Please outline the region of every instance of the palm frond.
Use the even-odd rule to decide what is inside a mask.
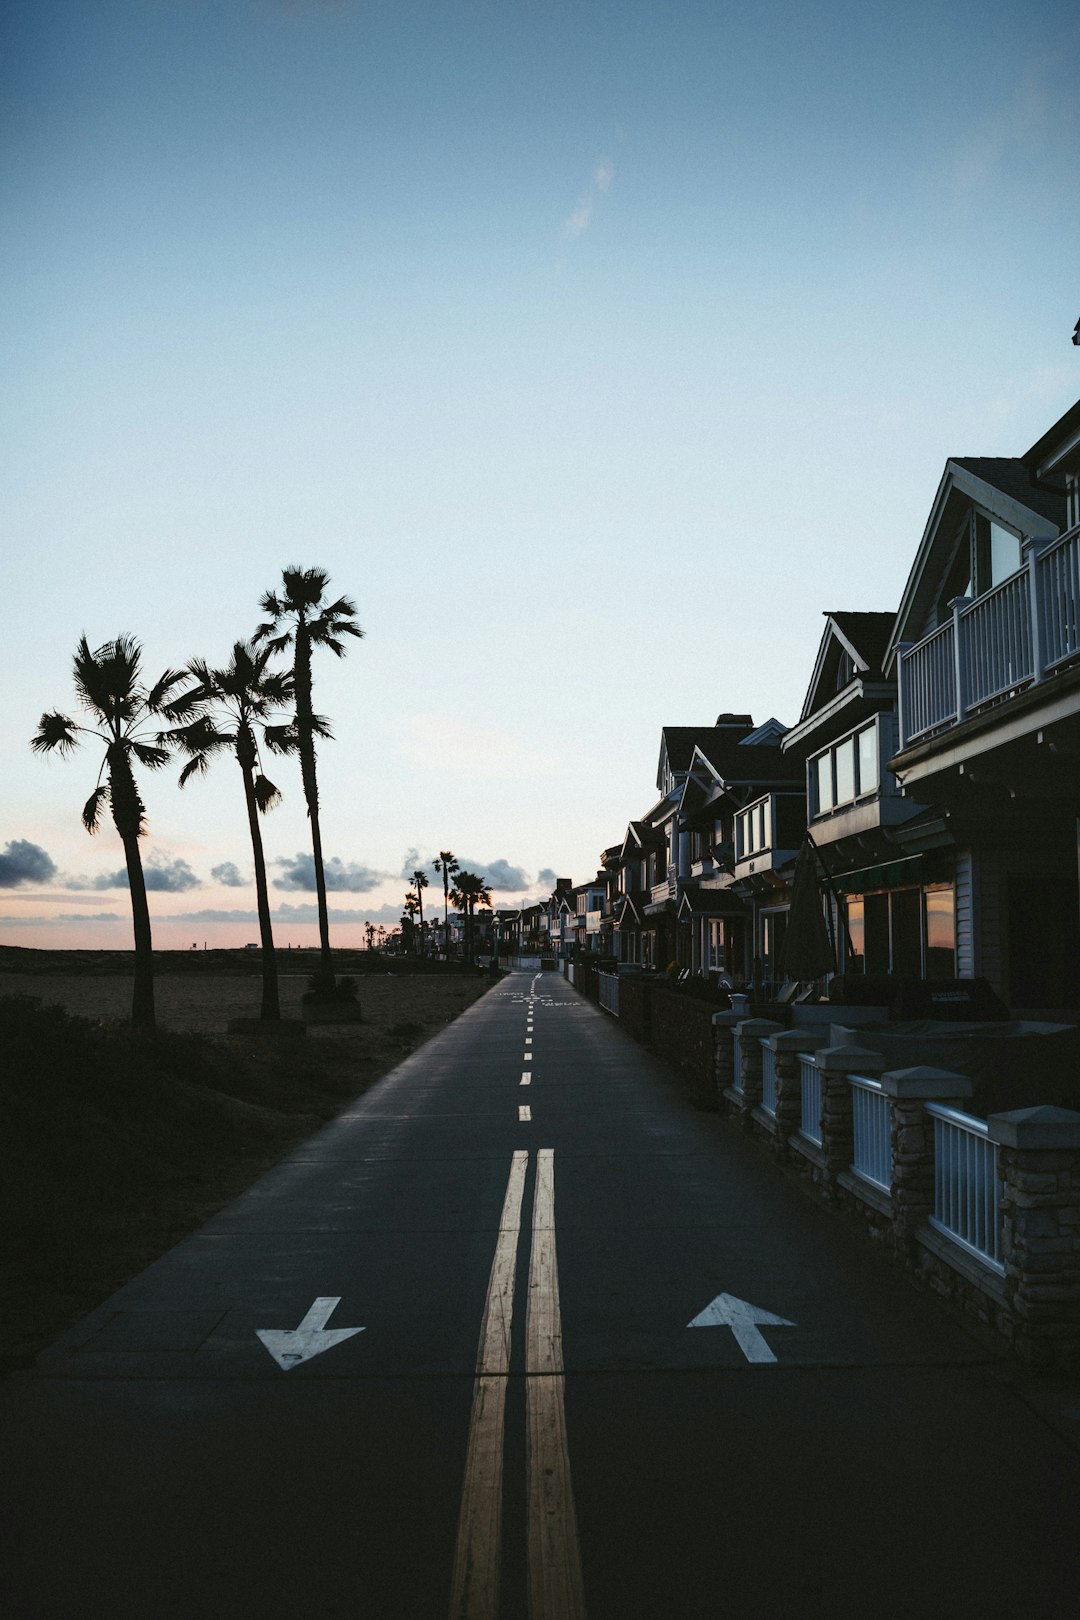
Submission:
[[[63,757],[72,752],[78,743],[78,735],[83,729],[68,717],[58,712],[42,713],[37,730],[29,745],[34,752],[45,753],[55,750]]]
[[[193,776],[206,774],[209,767],[208,756],[204,753],[195,753],[182,770],[178,779],[178,787],[183,788],[188,780]]]
[[[109,788],[106,783],[97,787],[84,806],[81,815],[82,822],[88,833],[92,835],[96,833],[100,824],[100,812],[109,799]]]
[[[294,724],[289,725],[269,726],[264,728],[263,737],[271,752],[280,755],[291,755],[299,752],[299,738]]]
[[[328,717],[312,714],[310,724],[313,735],[329,740],[333,740],[333,734]]]
[[[275,785],[262,775],[257,775],[254,781],[253,788],[257,806],[260,813],[265,814],[281,802],[282,796],[279,789]]]
[[[185,672],[167,669],[161,675],[146,695],[146,705],[152,712],[159,712],[169,692],[185,678]]]
[[[128,745],[135,756],[144,767],[151,770],[156,770],[161,768],[169,762],[170,756],[169,748],[145,743],[135,739],[131,739]]]

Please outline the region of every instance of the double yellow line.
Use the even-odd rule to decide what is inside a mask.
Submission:
[[[564,1376],[554,1214],[554,1152],[547,1149],[537,1152],[526,1313],[526,1386],[528,1554],[529,1607],[531,1620],[586,1620],[566,1431]],[[450,1620],[497,1620],[499,1609],[505,1403],[510,1363],[514,1287],[528,1155],[523,1149],[513,1155],[482,1320],[450,1606]]]

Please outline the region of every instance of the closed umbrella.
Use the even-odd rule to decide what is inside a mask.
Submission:
[[[796,862],[791,901],[781,959],[782,970],[787,977],[803,981],[809,981],[835,971],[837,966],[834,949],[825,920],[812,845],[808,841],[803,844]]]

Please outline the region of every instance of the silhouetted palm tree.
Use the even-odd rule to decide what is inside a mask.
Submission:
[[[458,871],[450,897],[455,906],[465,913],[465,953],[468,964],[473,965],[473,920],[477,904],[491,905],[492,896],[490,887],[483,878],[476,874]]]
[[[439,856],[433,863],[435,871],[441,873],[443,879],[444,895],[444,951],[448,961],[450,954],[449,903],[450,884],[460,867],[453,852],[445,850],[439,852]]]
[[[328,913],[318,800],[315,739],[332,737],[327,720],[313,712],[311,656],[314,647],[326,647],[340,658],[345,654],[344,635],[359,637],[364,633],[355,622],[356,606],[345,596],[328,603],[323,597],[330,578],[323,569],[284,568],[280,593],[266,592],[259,605],[268,618],[254,632],[253,643],[265,643],[275,653],[292,646],[295,712],[293,727],[299,753],[303,786],[311,827],[320,938],[320,977],[327,987],[334,982],[329,940]]]
[[[248,643],[236,641],[228,667],[213,670],[202,660],[192,660],[185,673],[193,685],[165,706],[166,718],[188,721],[160,735],[160,742],[176,745],[190,757],[178,780],[182,788],[192,776],[204,774],[214,753],[227,750],[233,754],[241,769],[253,856],[262,959],[262,1020],[280,1020],[279,992],[260,818],[280,801],[279,789],[262,774],[257,728],[261,728],[267,745],[275,752],[295,752],[298,746],[289,727],[267,723],[274,712],[286,708],[293,700],[293,677],[289,671],[267,671],[272,652],[268,645],[258,649]]]
[[[82,811],[82,822],[90,834],[97,833],[103,809],[107,804],[123,846],[132,907],[135,954],[132,1025],[152,1029],[155,1023],[151,929],[139,840],[145,831],[145,808],[135,781],[134,761],[151,770],[159,769],[169,760],[168,748],[139,734],[152,715],[160,714],[168,694],[181,678],[180,672],[166,671],[150,689],[141,685],[141,647],[133,637],[123,635],[91,652],[84,634],[80,641],[72,664],[77,701],[91,719],[82,725],[57,711],[43,714],[30,746],[36,753],[58,752],[63,758],[74,750],[82,736],[92,736],[105,743],[105,755],[98,774],[98,784]]]
[[[416,896],[419,915],[420,954],[423,958],[425,951],[422,893],[423,888],[429,886],[429,880],[425,872],[421,869],[417,869],[412,874],[414,891]]]

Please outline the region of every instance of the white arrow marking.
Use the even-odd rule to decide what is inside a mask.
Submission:
[[[723,1292],[689,1323],[688,1327],[730,1327],[739,1346],[747,1360],[754,1363],[775,1363],[777,1359],[758,1329],[758,1325],[783,1326],[796,1326],[792,1322]]]
[[[318,1297],[296,1330],[256,1330],[258,1337],[282,1370],[288,1370],[363,1331],[364,1327],[326,1329],[325,1324],[341,1300],[337,1297]]]

